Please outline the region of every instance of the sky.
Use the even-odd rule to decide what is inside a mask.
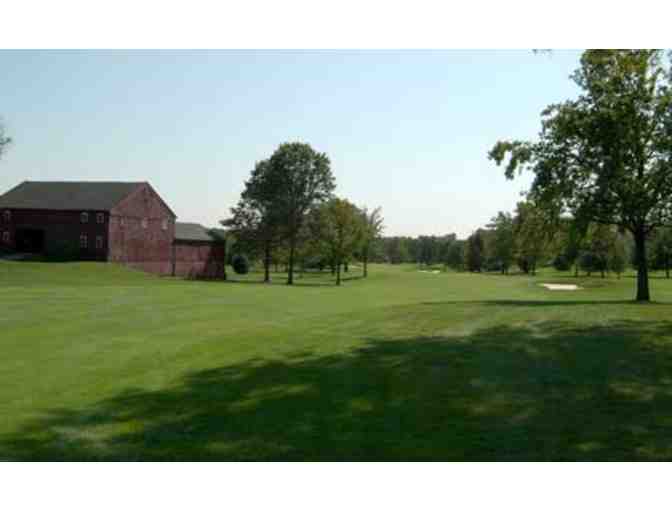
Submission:
[[[386,235],[441,235],[454,232],[464,238],[500,211],[511,211],[530,182],[529,175],[507,182],[501,169],[487,159],[487,152],[497,140],[510,138],[535,139],[540,128],[540,112],[549,104],[577,96],[578,90],[568,77],[578,65],[579,51],[555,51],[549,54],[526,51],[409,51],[4,51],[0,51],[0,119],[14,142],[0,162],[0,194],[24,180],[113,180],[150,182],[178,216],[178,221],[195,221],[212,228],[229,215],[256,161],[267,158],[283,142],[302,141],[330,157],[338,194],[361,206],[382,207]]]

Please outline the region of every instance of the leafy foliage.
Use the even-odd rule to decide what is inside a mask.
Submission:
[[[246,256],[241,254],[237,254],[232,257],[232,266],[235,272],[240,275],[248,274],[250,268],[249,266],[249,262]]]
[[[638,264],[637,300],[649,300],[648,276],[646,260],[646,240],[655,228],[668,224],[672,218],[672,76],[662,61],[662,52],[658,50],[588,50],[582,55],[581,64],[571,78],[583,91],[578,98],[549,106],[542,114],[542,128],[538,142],[500,141],[490,150],[489,157],[499,165],[504,164],[506,177],[511,178],[519,171],[530,170],[535,176],[528,197],[559,214],[566,211],[576,217],[629,230],[634,235]]]
[[[268,189],[272,190],[270,207],[275,218],[281,223],[286,234],[289,247],[288,276],[287,284],[293,284],[294,266],[298,237],[308,212],[312,207],[329,199],[335,187],[334,177],[331,171],[330,161],[326,154],[316,152],[310,145],[296,142],[282,144],[269,159],[266,177],[268,185]]]

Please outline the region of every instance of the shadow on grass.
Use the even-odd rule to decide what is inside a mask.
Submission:
[[[0,458],[19,460],[518,460],[633,460],[672,459],[672,350],[660,338],[672,335],[669,323],[620,322],[609,327],[584,329],[557,322],[534,323],[534,327],[502,327],[478,330],[466,335],[393,339],[367,338],[357,350],[328,356],[299,351],[280,360],[254,359],[188,374],[174,386],[158,390],[131,389],[82,409],[53,409],[14,433],[0,437]]]

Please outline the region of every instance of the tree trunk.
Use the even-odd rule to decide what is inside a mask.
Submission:
[[[665,264],[666,278],[668,279],[670,278],[669,255],[666,254],[665,259]]]
[[[365,253],[363,260],[363,275],[365,278],[368,277],[368,257]]]
[[[349,267],[347,259],[343,264],[344,270],[345,273],[349,272]]]
[[[336,285],[339,286],[341,285],[341,263],[339,262],[337,263],[336,276]]]
[[[639,227],[634,233],[635,245],[635,252],[637,263],[637,286],[636,301],[650,301],[648,274],[648,270],[646,256],[646,234],[643,228]]]
[[[296,242],[295,235],[292,235],[290,239],[290,246],[288,266],[288,274],[287,285],[293,285],[294,281],[294,264],[295,246]]]
[[[271,246],[269,241],[266,241],[264,248],[265,252],[264,261],[264,283],[270,283],[270,276],[271,254]]]
[[[579,266],[578,262],[575,262],[574,267],[575,265],[574,277],[577,278],[579,277]]]

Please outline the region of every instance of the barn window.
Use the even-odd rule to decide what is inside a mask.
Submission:
[[[104,222],[104,214],[102,213],[97,213],[96,217],[97,219],[97,223],[99,224],[103,224]]]
[[[142,228],[145,229],[148,227],[148,220],[145,218],[143,218],[141,224],[142,222]]]
[[[3,242],[9,243],[10,239],[10,232],[8,231],[4,232],[3,231],[2,238]]]
[[[11,211],[7,210],[5,211],[4,212],[4,219],[6,223],[9,223],[11,220]]]
[[[85,234],[81,234],[80,237],[80,248],[87,248],[88,246],[88,236]]]
[[[168,229],[168,220],[166,219],[165,218],[162,222],[162,228],[164,231]]]
[[[103,237],[101,236],[97,236],[96,239],[96,248],[98,249],[102,249],[103,247]]]
[[[88,223],[88,213],[86,212],[82,212],[80,216],[81,223]]]

